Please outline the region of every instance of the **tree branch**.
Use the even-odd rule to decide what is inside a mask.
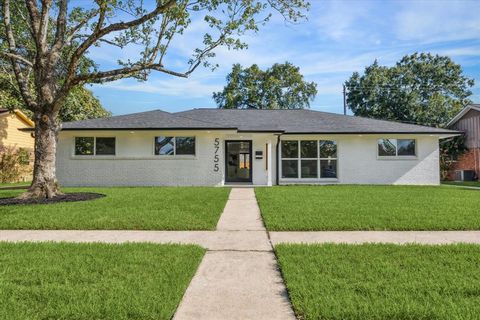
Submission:
[[[30,67],[33,67],[33,63],[27,59],[19,55],[9,52],[2,52],[4,51],[0,52],[0,55],[2,55],[8,58],[16,60]]]
[[[55,42],[51,50],[51,55],[58,53],[63,46],[65,42],[66,29],[67,9],[67,0],[61,0],[59,6],[59,11],[57,19],[57,24],[55,38]]]
[[[97,28],[75,51],[72,56],[68,69],[67,74],[65,85],[68,86],[70,81],[74,76],[75,71],[78,62],[80,58],[85,52],[85,51],[102,37],[110,33],[123,30],[137,26],[145,22],[163,12],[164,12],[174,5],[175,5],[176,1],[174,0],[169,0],[168,2],[162,5],[158,5],[154,10],[148,13],[137,19],[128,22],[124,22],[114,23],[104,28]]]
[[[29,89],[28,84],[28,79],[25,79],[20,66],[17,58],[10,57],[10,61],[12,65],[13,69],[22,97],[26,104],[31,110],[35,109],[37,105]],[[7,37],[7,41],[9,46],[9,51],[11,55],[15,55],[16,48],[16,44],[12,29],[10,18],[10,0],[4,0],[3,10],[4,8],[3,16],[4,24]]]
[[[52,3],[52,0],[42,0],[42,5],[39,28],[37,36],[39,43],[39,50],[41,54],[44,54],[47,50],[47,40],[48,26],[50,18],[49,15],[50,7]]]
[[[108,71],[97,72],[84,75],[80,75],[74,78],[71,83],[74,85],[82,84],[88,82],[93,82],[112,81],[120,79],[134,75],[141,71],[150,70],[154,70],[158,71],[179,77],[187,78],[188,74],[174,71],[164,68],[161,64],[157,63],[150,63],[146,64],[140,64],[129,67],[121,68]]]
[[[65,41],[66,43],[70,43],[70,42],[75,36],[76,32],[77,32],[83,28],[88,22],[89,21],[97,15],[99,14],[99,10],[94,10],[89,14],[76,25],[67,32],[67,37]]]
[[[38,39],[37,41],[36,37],[39,31],[39,12],[36,1],[34,0],[26,0],[26,4],[29,12],[31,23],[32,28],[36,44],[38,44]]]

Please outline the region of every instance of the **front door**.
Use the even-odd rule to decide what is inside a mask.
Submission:
[[[225,153],[226,157],[225,161],[226,165],[226,182],[252,182],[252,141],[226,141],[226,151]]]

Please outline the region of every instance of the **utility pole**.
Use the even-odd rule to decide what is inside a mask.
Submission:
[[[346,87],[344,83],[343,86],[343,99],[344,111],[344,115],[348,114],[347,113],[346,95]]]

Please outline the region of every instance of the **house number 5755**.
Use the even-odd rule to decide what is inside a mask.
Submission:
[[[220,142],[219,138],[215,138],[214,143],[214,172],[218,172],[219,170],[219,154],[218,156],[220,146]]]

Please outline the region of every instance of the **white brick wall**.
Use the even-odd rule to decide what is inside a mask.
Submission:
[[[213,172],[214,138],[224,134],[193,132],[168,132],[136,131],[132,133],[127,131],[105,132],[79,132],[65,131],[60,133],[57,157],[57,175],[61,184],[67,186],[130,186],[153,185],[221,185],[223,180],[223,161],[218,172]],[[159,135],[196,136],[196,156],[154,156],[154,137]],[[74,136],[116,136],[116,156],[74,156]],[[223,159],[223,150],[221,149],[220,159]]]
[[[268,176],[265,162],[266,142],[271,141],[273,155],[271,162],[272,181],[275,185],[276,169],[275,149],[277,137],[271,134],[234,133],[215,131],[210,132],[200,131],[169,132],[165,131],[110,131],[62,131],[59,136],[57,156],[57,175],[61,184],[65,186],[98,186],[203,185],[217,186],[224,184],[224,156],[225,140],[252,140],[253,184],[258,185],[266,185]],[[399,138],[399,136],[347,135],[306,135],[302,136],[284,135],[280,139],[329,139],[336,140],[338,144],[338,179],[334,181],[316,180],[308,183],[383,184],[439,184],[438,136],[427,136],[402,135],[401,137],[417,139],[417,158],[406,160],[385,160],[377,158],[377,139],[382,138]],[[196,136],[196,157],[171,157],[154,155],[154,136]],[[100,136],[117,138],[117,156],[74,156],[74,136]],[[214,172],[214,138],[219,138],[220,142],[218,172]],[[261,150],[264,154],[262,160],[255,160],[255,152]],[[302,183],[302,181],[282,180],[279,183]]]
[[[338,166],[337,171],[338,178],[335,182],[327,178],[324,182],[320,179],[315,182],[320,183],[365,184],[398,184],[437,185],[440,183],[439,166],[439,150],[438,137],[427,135],[331,135],[323,135],[283,135],[282,140],[296,139],[305,140],[314,139],[337,140]],[[381,159],[377,157],[377,141],[382,138],[411,138],[416,139],[417,147],[417,156],[413,159]],[[302,181],[296,181],[281,179],[280,183],[297,183]]]

